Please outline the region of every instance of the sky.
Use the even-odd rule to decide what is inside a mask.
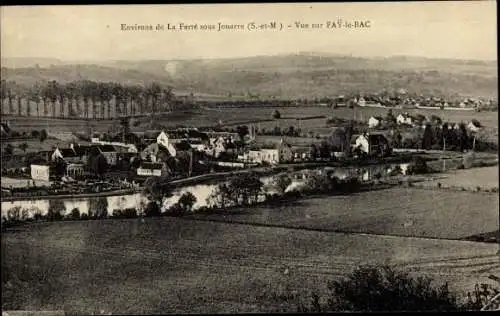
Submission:
[[[55,58],[65,60],[117,60],[225,58],[312,52],[368,57],[400,55],[439,58],[497,60],[496,1],[446,1],[448,2],[375,3],[225,4],[156,5],[22,6],[1,7],[1,57],[12,57]],[[134,25],[165,25],[169,24],[178,27],[179,23],[198,24],[198,30],[128,31],[121,30],[121,24]],[[370,28],[325,28],[328,21],[336,22],[340,19],[344,21],[369,21]],[[266,24],[274,21],[283,25],[283,30],[247,30],[248,23]],[[244,25],[244,30],[218,30],[219,23]],[[312,28],[297,29],[294,22],[322,24],[322,29]],[[200,30],[202,24],[216,25],[216,30]]]

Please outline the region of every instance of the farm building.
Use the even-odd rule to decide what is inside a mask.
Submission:
[[[265,163],[276,164],[293,161],[294,157],[294,154],[290,145],[285,142],[282,139],[279,144],[275,147],[264,147],[257,150],[250,150],[246,153],[238,158],[242,160],[246,162],[255,163]]]
[[[369,128],[373,128],[377,127],[382,123],[383,119],[382,117],[378,116],[373,116],[369,118],[368,122],[368,126]]]
[[[52,154],[51,157],[51,161],[55,161],[59,159],[63,160],[69,163],[79,163],[85,161],[86,156],[87,155],[80,151],[76,152],[73,148],[56,148]]]
[[[391,150],[389,142],[383,134],[379,133],[366,133],[359,135],[354,135],[351,140],[352,144],[353,150],[358,150],[368,155],[372,155],[383,156],[389,155]]]
[[[171,156],[168,150],[163,146],[157,143],[153,143],[148,146],[140,153],[141,159],[155,163],[159,161],[161,156]]]
[[[50,166],[47,164],[32,164],[30,168],[31,170],[31,178],[34,180],[49,181],[50,177]]]
[[[81,176],[85,174],[85,165],[81,163],[71,163],[66,166],[66,170],[65,175],[68,176],[72,177]]]
[[[414,121],[414,118],[410,115],[407,113],[402,113],[404,114],[399,114],[396,119],[397,124],[400,125],[413,125]]]
[[[102,145],[100,146],[96,146],[99,151],[106,159],[107,163],[111,166],[113,166],[117,164],[118,158],[118,154],[116,150],[113,146],[109,145]]]
[[[366,100],[362,97],[360,97],[358,101],[358,105],[362,107],[366,106]]]
[[[295,147],[293,150],[294,160],[297,161],[307,161],[311,159],[311,151],[309,147]]]
[[[471,121],[467,126],[467,129],[472,132],[479,132],[481,128],[481,124],[480,126],[479,122],[475,121]]]
[[[157,177],[163,176],[161,177],[166,176],[170,174],[170,170],[167,164],[165,163],[160,163],[142,162],[140,166],[137,170],[137,175],[142,176],[159,176]]]

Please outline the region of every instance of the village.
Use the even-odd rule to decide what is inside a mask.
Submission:
[[[344,120],[329,117],[325,123],[332,125],[330,135],[317,135],[315,140],[295,126],[282,130],[277,126],[269,132],[255,124],[239,125],[234,128],[213,128],[209,129],[187,128],[148,130],[141,132],[131,132],[129,119],[121,119],[122,130],[114,135],[92,132],[88,141],[69,140],[58,142],[55,148],[27,154],[23,157],[14,158],[25,162],[21,167],[2,168],[2,197],[92,193],[140,189],[145,180],[151,177],[158,177],[165,181],[178,180],[200,175],[233,170],[242,170],[265,166],[271,168],[275,166],[316,162],[338,162],[345,166],[368,159],[378,159],[381,164],[385,158],[406,150],[456,150],[460,152],[475,150],[480,146],[475,137],[482,129],[481,123],[474,119],[466,123],[445,122],[438,116],[411,115],[405,112],[395,116],[390,108],[385,117],[373,116],[364,121]],[[2,123],[2,135],[5,140],[14,133],[9,123]],[[287,139],[302,136],[306,141],[300,145],[292,144]],[[7,160],[12,150],[11,145],[7,144],[2,159]],[[261,142],[262,135],[272,135],[272,141]],[[279,123],[280,113],[276,109],[272,115]],[[405,133],[414,136],[402,138]],[[36,134],[46,135],[46,130]]]

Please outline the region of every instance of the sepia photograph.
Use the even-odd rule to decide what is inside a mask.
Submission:
[[[499,208],[497,14],[497,1],[442,1],[305,3],[88,5],[34,5],[0,6],[1,92],[1,315],[99,315],[190,314],[476,311],[500,311],[500,213]]]

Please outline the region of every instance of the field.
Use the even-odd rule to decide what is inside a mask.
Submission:
[[[426,237],[452,239],[458,239],[482,233],[495,231],[499,229],[499,199],[496,194],[488,193],[454,192],[439,190],[430,190],[397,188],[388,190],[365,192],[349,196],[322,197],[307,199],[280,206],[262,207],[254,209],[236,209],[222,219],[220,215],[197,215],[197,218],[219,220],[242,223],[250,223],[298,228],[303,228],[345,232],[367,233],[389,235]]]
[[[427,187],[436,187],[438,182],[442,184],[443,187],[455,187],[475,190],[478,186],[482,189],[491,189],[499,187],[499,169],[497,165],[493,167],[476,168],[464,170],[456,170],[450,171],[442,175],[439,179],[432,181],[428,181],[418,184]]]
[[[452,290],[471,290],[475,282],[488,282],[487,275],[499,272],[496,245],[471,242],[338,234],[291,229],[258,227],[247,225],[202,222],[170,218],[159,219],[109,220],[41,224],[23,227],[2,234],[2,309],[45,310],[64,310],[70,313],[152,314],[157,313],[216,313],[297,311],[295,303],[280,299],[275,295],[297,293],[304,297],[314,290],[321,294],[326,288],[327,280],[343,276],[359,264],[389,263],[416,273],[423,272],[442,281],[449,281]]]
[[[388,110],[383,108],[338,108],[334,109],[326,107],[301,107],[286,107],[278,108],[283,119],[270,121],[274,108],[268,107],[212,108],[205,107],[195,110],[161,115],[155,118],[158,123],[170,127],[174,127],[180,125],[196,127],[211,126],[221,123],[226,126],[255,123],[256,126],[268,129],[277,125],[283,128],[287,128],[291,125],[301,127],[303,131],[311,130],[322,134],[328,133],[329,129],[325,124],[327,119],[316,119],[297,121],[296,118],[322,115],[328,117],[337,117],[345,119],[352,119],[366,121],[372,116],[385,116]],[[86,132],[89,127],[95,130],[108,131],[114,123],[110,121],[92,121],[88,123],[82,120],[68,120],[41,118],[11,117],[10,121],[13,129],[20,132],[36,129],[53,129],[57,127],[57,131]],[[434,114],[440,116],[443,120],[451,122],[468,122],[474,118],[485,126],[491,139],[497,140],[498,132],[498,117],[497,112],[442,111],[438,110],[418,109],[393,109],[394,116],[404,112],[429,116]],[[131,129],[135,130],[143,130],[151,118],[141,118],[137,120],[142,123]],[[113,125],[117,126],[116,120]]]

